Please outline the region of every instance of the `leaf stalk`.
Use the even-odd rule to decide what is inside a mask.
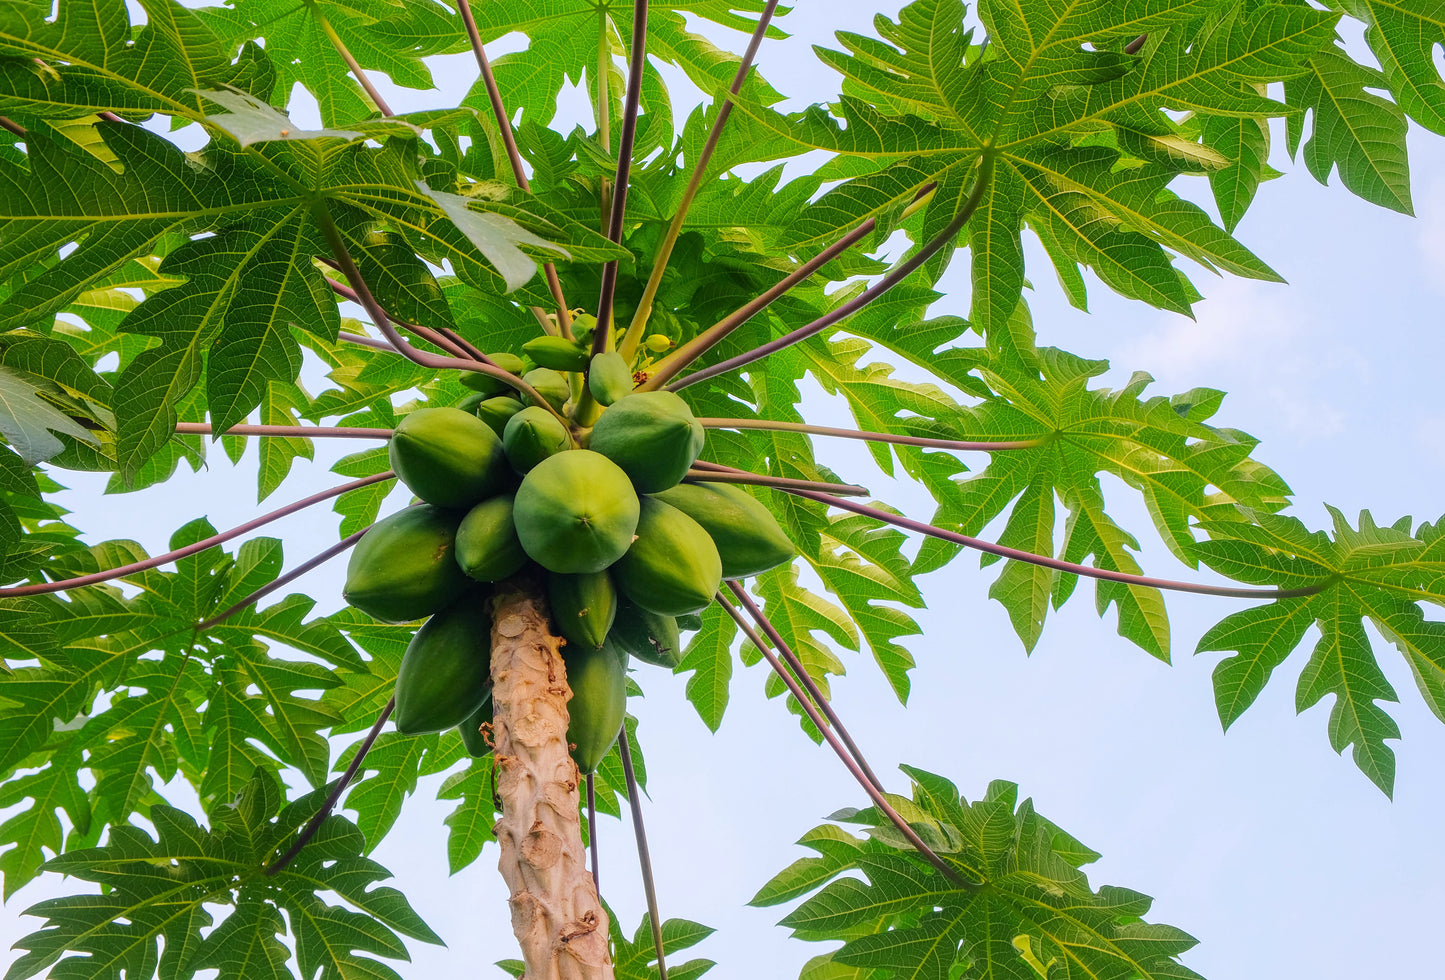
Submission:
[[[704,428],[796,432],[927,448],[948,449],[958,451],[994,451],[1032,449],[1046,444],[1045,438],[996,442],[952,440],[822,426],[805,423],[741,418],[698,418]]]
[[[667,980],[661,922],[653,872],[641,810],[640,793],[635,775],[629,737],[624,723],[618,743],[627,789],[627,793],[639,857],[639,862],[657,959],[660,980]]]
[[[616,172],[613,189],[607,233],[609,240],[617,245],[622,241],[632,154],[634,150],[638,115],[640,110],[640,91],[646,60],[646,43],[648,0],[634,0],[633,23],[627,87],[625,93]],[[594,356],[609,350],[612,342],[612,321],[619,262],[614,259],[603,265],[592,351]]]
[[[666,390],[675,391],[754,362],[813,336],[869,305],[919,268],[953,240],[977,209],[990,182],[994,167],[994,152],[990,149],[983,152],[974,186],[965,204],[945,228],[919,248],[915,253],[858,296],[810,323],[749,351],[702,369],[684,378],[666,385]]]
[[[641,299],[623,340],[619,351],[630,364],[644,334],[662,278],[690,207],[699,191],[707,169],[741,88],[749,72],[779,0],[769,0],[749,41],[728,92],[718,109],[718,114],[695,164],[683,196],[660,245]]]
[[[348,492],[395,478],[394,472],[386,471],[318,492],[230,529],[184,547],[147,559],[111,569],[63,580],[0,589],[0,598],[54,593],[120,578],[179,560],[220,545],[267,524]]]
[[[1170,591],[1224,597],[1254,599],[1277,599],[1305,597],[1320,593],[1326,586],[1317,585],[1288,589],[1271,589],[1217,586],[1164,579],[1093,567],[1035,554],[933,526],[874,507],[811,490],[784,490],[789,493],[872,518],[909,530],[994,555],[1091,578]]]

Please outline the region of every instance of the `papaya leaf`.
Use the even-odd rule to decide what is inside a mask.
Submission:
[[[438,944],[439,940],[396,889],[376,885],[390,873],[363,856],[364,839],[352,823],[334,814],[324,821],[318,834],[285,869],[270,877],[263,872],[320,804],[319,792],[286,804],[277,777],[262,769],[243,785],[234,799],[213,809],[209,829],[185,812],[159,803],[148,812],[156,836],[130,825],[115,826],[102,846],[70,851],[47,862],[45,870],[105,885],[105,893],[53,898],[33,905],[26,913],[45,918],[45,926],[15,944],[24,951],[5,976],[17,980],[54,970],[77,977],[189,975],[193,970],[214,969],[219,977],[292,976],[288,963],[293,950],[305,975],[343,976],[361,974],[396,980],[398,975],[378,958],[409,959],[401,936]],[[207,906],[227,908],[221,923]]]
[[[1445,605],[1445,576],[1441,572],[1445,543],[1440,524],[1422,524],[1412,536],[1409,518],[1389,527],[1378,526],[1368,511],[1362,511],[1356,528],[1338,511],[1330,507],[1334,533],[1308,531],[1297,518],[1256,514],[1253,524],[1207,521],[1200,525],[1211,537],[1195,546],[1195,554],[1209,567],[1243,581],[1311,592],[1232,613],[1202,636],[1196,652],[1229,652],[1214,671],[1215,698],[1222,725],[1227,729],[1256,698],[1278,666],[1297,648],[1312,625],[1321,635],[1299,677],[1295,704],[1300,713],[1329,696],[1335,698],[1327,721],[1330,744],[1339,753],[1352,746],[1354,763],[1388,796],[1393,792],[1395,757],[1384,741],[1401,737],[1397,724],[1378,702],[1398,701],[1396,692],[1383,673],[1363,624],[1372,623],[1403,655],[1430,710],[1445,721],[1445,629],[1423,617],[1422,604]]]
[[[1124,976],[1178,980],[1199,977],[1177,960],[1196,940],[1177,929],[1143,921],[1153,900],[1139,893],[1110,885],[1094,890],[1078,866],[1099,857],[1034,811],[1031,800],[1018,801],[1016,785],[995,781],[983,799],[969,803],[946,779],[904,766],[915,781],[913,797],[891,800],[952,871],[948,877],[922,859],[877,809],[839,811],[833,819],[862,826],[866,836],[855,836],[835,824],[818,827],[799,842],[821,856],[800,860],[763,887],[751,904],[774,905],[813,893],[782,920],[798,939],[844,942],[803,975],[819,977],[892,976],[951,978],[1018,977],[1052,975]]]

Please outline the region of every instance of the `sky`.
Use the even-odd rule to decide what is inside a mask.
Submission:
[[[1094,885],[1121,884],[1155,897],[1149,920],[1174,924],[1201,940],[1183,962],[1212,980],[1438,975],[1440,962],[1430,943],[1445,896],[1445,852],[1438,843],[1445,730],[1424,706],[1400,657],[1372,633],[1376,652],[1403,703],[1387,706],[1402,728],[1395,799],[1389,802],[1325,737],[1329,701],[1296,716],[1293,685],[1315,634],[1283,665],[1256,704],[1224,735],[1214,710],[1209,677],[1219,654],[1191,655],[1200,634],[1242,602],[1170,595],[1174,665],[1158,662],[1116,636],[1113,612],[1097,617],[1087,584],[1050,621],[1029,657],[986,590],[998,572],[966,554],[924,581],[923,635],[907,642],[917,661],[908,707],[898,704],[868,655],[840,651],[849,675],[834,681],[835,705],[891,792],[908,792],[899,762],[943,774],[976,799],[994,778],[1015,781],[1041,812],[1104,856],[1086,869]],[[1272,163],[1288,175],[1265,186],[1235,235],[1287,279],[1286,286],[1192,273],[1204,296],[1193,320],[1120,300],[1091,278],[1090,313],[1070,309],[1037,250],[1032,307],[1041,342],[1111,362],[1113,384],[1146,369],[1163,395],[1205,385],[1229,392],[1216,421],[1261,438],[1256,454],[1292,484],[1295,514],[1312,527],[1324,527],[1326,502],[1353,518],[1367,506],[1382,525],[1406,514],[1435,521],[1445,510],[1445,412],[1435,396],[1445,355],[1438,312],[1445,297],[1445,145],[1413,128],[1414,219],[1361,203],[1337,184],[1324,188],[1285,156],[1279,128]],[[644,666],[636,676],[647,697],[633,700],[650,778],[645,814],[664,917],[687,917],[719,931],[689,953],[720,961],[710,977],[788,977],[825,946],[794,942],[775,923],[786,911],[744,905],[772,875],[808,852],[792,843],[838,807],[864,805],[864,796],[832,755],[805,738],[781,701],[764,699],[765,667],[735,668],[730,708],[717,735],[709,734],[683,696],[684,680]],[[447,876],[443,819],[452,805],[430,801],[441,778],[430,778],[408,803],[397,826],[374,854],[449,947],[413,946],[408,978],[502,977],[484,964],[516,955],[493,847],[456,877]],[[253,453],[236,468],[217,450],[207,470],[140,494],[100,497],[100,481],[63,473],[78,526],[136,538],[157,552],[179,517],[206,515],[223,528],[255,513]],[[834,93],[837,80],[806,52],[836,29],[867,30],[867,4],[804,3],[781,23],[795,37],[763,47],[760,70],[778,87],[807,101]],[[601,819],[603,893],[630,934],[644,907],[629,822]],[[882,480],[856,445],[819,445],[826,462],[911,514],[932,512],[923,493]],[[335,541],[334,519],[306,515],[279,525],[291,565]],[[46,880],[21,891],[0,913],[0,949],[40,924],[19,912],[65,884]],[[454,104],[474,70],[469,56],[441,60],[439,93],[409,94],[406,106]],[[340,563],[300,580],[324,610],[340,606]],[[1145,536],[1141,563],[1149,574],[1203,579]],[[1107,487],[1110,511],[1127,527],[1148,529],[1142,507],[1118,484]],[[956,262],[935,313],[966,313],[968,292],[963,260]],[[335,481],[318,465],[272,498],[278,503]],[[839,406],[814,390],[813,410],[822,418],[841,417]],[[1173,187],[1214,212],[1201,181]],[[740,35],[713,34],[736,49]]]

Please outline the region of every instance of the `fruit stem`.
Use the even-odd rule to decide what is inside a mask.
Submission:
[[[693,482],[729,483],[760,486],[788,490],[808,490],[854,496],[869,496],[867,488],[855,485],[826,483],[754,473],[747,471],[698,460],[684,478]]]
[[[635,775],[628,733],[624,722],[618,741],[619,748],[626,784],[641,872],[659,972],[659,980],[667,980],[661,921],[657,899],[652,865],[641,810],[640,793]]]
[[[371,317],[374,323],[396,351],[415,363],[436,369],[447,368],[483,373],[499,379],[526,395],[553,415],[565,425],[569,421],[524,380],[493,364],[473,360],[431,354],[418,350],[403,338],[370,291],[345,244],[344,240],[323,199],[318,198],[314,203],[315,215],[341,270],[357,295],[357,300]]]
[[[660,245],[641,299],[619,349],[628,364],[632,362],[645,331],[662,278],[688,212],[700,188],[709,164],[731,112],[734,102],[749,72],[779,0],[768,0],[749,41],[728,92],[718,109],[718,114],[695,164],[683,196]]]
[[[960,451],[993,451],[1037,448],[1045,444],[1044,438],[995,442],[951,440],[821,426],[803,423],[741,418],[698,418],[704,428],[719,429],[750,429],[797,432],[928,448],[936,448]]]
[[[882,792],[883,786],[826,697],[805,667],[751,596],[735,581],[727,581],[727,585],[748,613],[773,643],[786,663],[834,728],[856,762],[875,788]]]
[[[204,620],[196,626],[196,632],[202,632],[223,622],[242,610],[255,604],[267,595],[289,584],[296,579],[354,546],[366,532],[370,530],[370,526],[354,533],[300,565],[253,592],[221,613]]]
[[[616,173],[613,189],[607,235],[613,244],[621,244],[630,176],[631,157],[633,153],[640,102],[640,90],[646,59],[648,0],[634,0],[633,23],[627,87],[625,95]],[[619,263],[615,259],[604,264],[601,274],[601,283],[592,348],[593,356],[611,349],[613,310]]]
[[[978,886],[966,880],[922,841],[914,830],[891,805],[854,760],[790,673],[784,668],[770,648],[751,625],[720,591],[716,596],[719,603],[733,619],[745,635],[764,656],[826,741],[876,806],[895,826],[925,859],[964,891],[975,891]]]
[[[458,10],[464,24],[513,173],[519,188],[530,195],[531,189],[512,128],[510,117],[500,93],[468,0],[458,0]],[[562,335],[572,340],[570,310],[565,298],[554,264],[550,261],[543,264],[543,273],[557,309],[557,321]],[[543,316],[544,328],[547,319]]]
[[[379,112],[384,116],[389,117],[394,115],[391,109],[360,66],[322,11],[320,5],[310,4],[310,10],[332,45]]]
[[[239,424],[227,429],[218,435],[243,436],[297,437],[309,438],[322,437],[388,440],[395,430],[383,428],[298,426]],[[211,423],[198,423],[178,422],[176,426],[176,433],[209,435],[214,433]]]
[[[813,491],[784,489],[789,493],[883,521],[905,529],[998,556],[1097,579],[1164,590],[1214,596],[1251,599],[1273,599],[1296,598],[1317,594],[1325,588],[1324,584],[1288,589],[1226,587],[1156,578],[1088,566],[1023,551],[923,523],[874,507]]]
[[[10,597],[54,593],[124,577],[184,558],[224,543],[274,521],[298,512],[313,505],[363,487],[396,478],[391,470],[321,491],[235,527],[174,551],[122,566],[69,579],[0,589],[0,597]]]
[[[341,795],[352,780],[396,705],[394,696],[388,702],[378,717],[350,763],[321,807],[306,825],[290,848],[280,858],[261,869],[264,875],[273,876],[283,870],[299,853],[318,831],[323,821],[330,815]]]
[[[838,322],[866,307],[919,268],[953,240],[977,209],[990,182],[994,167],[995,152],[986,148],[981,155],[975,185],[964,205],[947,226],[921,246],[918,250],[858,296],[808,324],[744,353],[709,366],[666,386],[667,390],[676,391],[698,382],[746,365],[814,336]]]

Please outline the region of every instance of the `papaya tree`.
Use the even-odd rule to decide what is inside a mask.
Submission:
[[[922,602],[981,584],[960,572],[965,554],[998,568],[988,589],[1028,650],[1085,578],[1123,640],[1164,661],[1171,651],[1165,594],[1235,600],[1203,634],[1221,723],[1233,724],[1298,648],[1300,710],[1329,699],[1328,741],[1388,795],[1394,787],[1395,696],[1378,654],[1398,649],[1430,711],[1445,718],[1442,524],[1344,516],[1319,529],[1289,512],[1293,493],[1244,432],[1222,424],[1220,390],[1154,394],[1144,373],[1107,387],[1108,363],[1040,343],[1029,303],[1046,277],[1082,309],[1088,288],[1187,317],[1204,295],[1191,272],[1275,282],[1276,270],[1234,235],[1270,177],[1271,122],[1310,173],[1378,206],[1410,212],[1407,124],[1445,134],[1445,89],[1432,54],[1445,25],[1431,4],[1151,0],[1073,5],[915,0],[815,53],[843,81],[835,97],[798,109],[753,64],[788,24],[776,0],[317,3],[0,0],[0,808],[0,864],[6,899],[34,880],[63,888],[35,905],[6,977],[386,976],[434,933],[371,855],[422,777],[445,775],[438,795],[458,802],[441,833],[453,871],[495,856],[521,957],[499,965],[528,979],[701,976],[712,962],[676,959],[710,930],[659,911],[642,824],[646,739],[628,701],[675,672],[706,726],[720,726],[736,661],[770,669],[768,687],[857,782],[857,797],[802,839],[811,853],[759,884],[756,905],[795,903],[783,921],[798,939],[828,943],[804,977],[1190,977],[1188,933],[1150,919],[1147,895],[1091,883],[1081,868],[1099,856],[1001,780],[971,791],[898,757],[907,786],[883,779],[830,701],[846,650],[869,656],[893,697],[907,702]],[[219,530],[198,500],[159,554],[71,519],[65,483],[101,473],[117,501],[252,453],[263,512]],[[598,817],[628,808],[649,912],[624,930],[599,893]],[[299,562],[264,528],[325,504],[338,519],[337,542]],[[286,593],[296,579],[332,560],[346,568],[336,594]],[[911,485],[929,510],[908,515],[866,488],[879,480]],[[469,63],[466,96],[438,100],[432,70]],[[1139,532],[1185,568],[1146,575]],[[857,473],[828,466],[832,441],[864,444]],[[293,489],[327,466],[336,479],[308,495]],[[818,391],[852,419],[818,416]]]

